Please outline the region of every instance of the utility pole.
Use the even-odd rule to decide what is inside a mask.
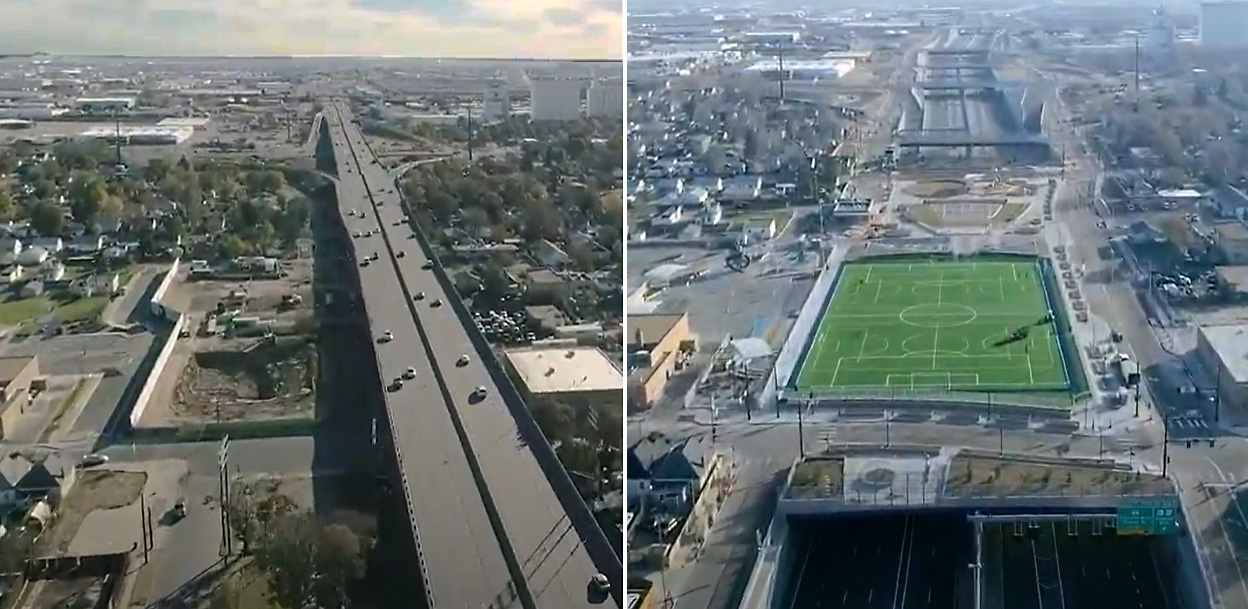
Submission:
[[[798,429],[799,451],[799,456],[803,458],[805,457],[804,441],[804,435],[803,412],[808,405],[799,403],[798,414]],[[813,392],[811,395],[811,400],[808,404],[813,404]]]
[[[1217,424],[1220,420],[1221,391],[1222,367],[1219,363],[1215,391],[1215,424]]]
[[[220,522],[222,539],[221,548],[224,556],[232,555],[232,539],[230,528],[228,507],[230,503],[229,490],[228,458],[229,454],[229,436],[227,435],[222,438],[218,451],[219,496],[220,500]]]
[[[780,104],[782,107],[785,100],[785,83],[784,58],[783,46],[781,43],[777,48],[778,73],[779,83],[779,92]]]
[[[1167,476],[1169,459],[1169,425],[1167,421],[1163,421],[1163,455],[1162,472],[1163,478]]]
[[[472,109],[470,104],[467,109],[467,154],[469,163],[472,163],[474,155],[473,144],[473,134]]]
[[[1134,99],[1133,110],[1138,113],[1140,101],[1140,54],[1139,35],[1134,36]]]
[[[146,505],[145,493],[139,492],[139,501],[141,532],[141,536],[143,551],[143,556],[144,564],[149,563],[150,553],[149,534],[148,530],[149,524],[149,512]]]

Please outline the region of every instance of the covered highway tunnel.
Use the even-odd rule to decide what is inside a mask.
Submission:
[[[1173,609],[1192,606],[1183,593],[1181,555],[1171,537],[1120,534],[1111,526],[1112,512],[1101,519],[1055,516],[1050,520],[1031,520],[1023,513],[996,513],[1000,519],[976,524],[967,510],[926,510],[922,511],[826,516],[803,516],[790,518],[786,557],[777,570],[778,608],[819,607],[922,609],[934,608],[997,609]],[[976,593],[976,564],[980,565],[979,599]]]

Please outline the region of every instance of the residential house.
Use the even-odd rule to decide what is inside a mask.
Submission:
[[[77,296],[85,298],[97,295],[109,295],[116,294],[120,288],[120,275],[116,273],[102,273],[89,276],[76,281],[70,286],[70,290]]]
[[[49,251],[42,247],[36,245],[26,249],[17,256],[17,264],[23,266],[39,266],[49,259]]]
[[[43,281],[48,282],[58,282],[64,280],[67,271],[65,266],[58,262],[54,261],[49,264],[44,265],[40,270],[40,276]]]
[[[760,198],[762,191],[763,181],[762,177],[755,175],[741,175],[723,181],[723,186],[718,196],[721,201],[728,202],[748,202]]]
[[[15,259],[22,249],[22,242],[17,238],[11,237],[0,238],[0,259],[6,258]]]
[[[17,265],[11,265],[0,269],[0,284],[12,284],[21,281],[25,276],[24,267]]]
[[[64,248],[64,241],[59,237],[40,237],[31,240],[30,245],[33,247],[39,247],[52,254],[60,253]]]
[[[108,235],[115,234],[122,230],[124,223],[120,218],[104,218],[97,221],[96,226],[97,233]]]
[[[59,454],[29,455],[16,453],[0,457],[0,506],[7,506],[27,500],[42,499],[49,496],[59,497],[69,490],[76,480],[77,470],[72,462]]]
[[[99,252],[103,249],[106,238],[102,235],[83,235],[73,240],[66,246],[69,251],[75,254],[91,254]]]
[[[777,230],[775,219],[771,217],[763,217],[749,219],[744,223],[742,233],[747,242],[759,242],[768,241],[772,239],[776,236]]]
[[[627,494],[630,504],[629,509],[634,509],[634,502],[661,504],[669,511],[683,511],[695,501],[705,482],[708,471],[706,462],[707,452],[702,442],[690,438],[675,440],[661,433],[654,433],[642,439],[629,448],[627,456]]]
[[[571,260],[570,256],[561,248],[557,245],[543,238],[535,244],[532,249],[532,255],[544,266],[558,269],[568,264]]]

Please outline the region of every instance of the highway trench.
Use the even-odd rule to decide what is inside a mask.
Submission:
[[[800,544],[790,573],[779,575],[790,583],[784,609],[973,609],[975,605],[973,564],[975,560],[974,529],[964,512],[948,510],[926,512],[795,518],[789,543]],[[1170,563],[1164,538],[1118,536],[1111,528],[1097,533],[1088,522],[1075,525],[1073,536],[1065,523],[1045,523],[1017,534],[1012,524],[985,524],[982,546],[982,609],[1179,609],[1175,564]]]
[[[377,252],[380,259],[359,271],[375,278],[365,290],[371,300],[377,292],[385,292],[378,307],[368,304],[374,332],[393,331],[395,340],[377,348],[386,385],[410,366],[417,366],[417,387],[406,384],[390,397],[442,395],[440,407],[420,409],[441,413],[413,415],[410,403],[391,410],[397,443],[402,449],[402,469],[409,476],[422,469],[435,477],[447,477],[443,469],[429,466],[421,448],[436,433],[444,447],[441,456],[459,469],[456,493],[471,513],[485,512],[469,527],[495,567],[481,570],[493,573],[496,583],[475,582],[476,597],[514,593],[525,607],[586,607],[588,583],[598,570],[534,455],[521,439],[516,422],[482,362],[434,273],[424,266],[434,264],[418,243],[387,172],[374,162],[360,131],[339,113],[339,124],[361,179],[370,187],[357,200],[371,208],[371,218],[346,216],[351,231],[379,230],[379,236],[355,240],[361,257]],[[440,511],[448,520],[462,517],[454,502],[427,500],[425,507],[412,506],[423,537],[429,539],[421,514],[422,509]],[[456,552],[454,534],[436,546]],[[433,572],[434,557],[427,555],[434,587],[439,585]],[[454,567],[446,566],[442,577],[456,579]],[[486,388],[483,400],[469,397],[480,387]],[[462,586],[474,587],[473,578],[461,576]],[[512,572],[509,581],[500,581],[499,573]],[[468,364],[458,365],[460,355],[468,355]],[[492,546],[485,538],[488,531],[495,537]],[[453,602],[457,606],[489,604]],[[459,594],[472,594],[461,586]],[[438,524],[442,518],[426,518]]]

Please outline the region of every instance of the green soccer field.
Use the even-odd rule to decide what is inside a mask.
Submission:
[[[1046,320],[1049,311],[1038,264],[1034,261],[895,261],[847,264],[802,363],[796,382],[797,390],[854,389],[992,391],[1056,391],[1070,388],[1053,320]]]

